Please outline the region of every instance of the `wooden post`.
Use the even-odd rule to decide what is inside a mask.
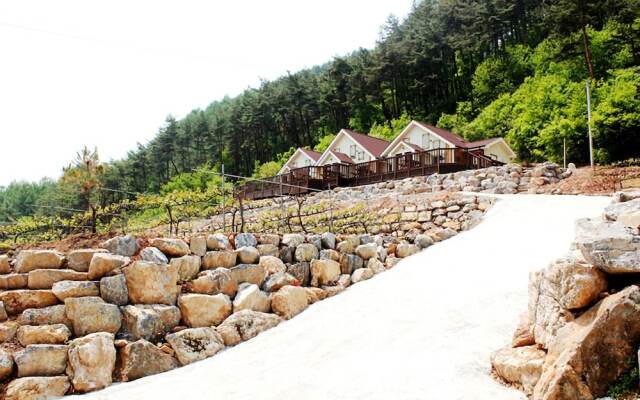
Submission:
[[[221,179],[222,201],[222,213],[223,225],[222,223],[223,229],[223,233],[227,232],[226,231],[226,224],[225,203],[225,170],[224,163],[222,163],[221,166],[221,173],[222,179]]]
[[[593,143],[591,125],[591,103],[589,80],[588,82],[587,80],[586,85],[587,106],[588,128],[589,150],[590,158],[590,164],[593,171],[594,168]]]

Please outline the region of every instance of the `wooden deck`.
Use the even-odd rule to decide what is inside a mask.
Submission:
[[[424,176],[436,173],[450,173],[464,170],[485,168],[504,164],[483,155],[480,150],[455,148],[440,148],[413,153],[409,153],[372,161],[354,164],[335,164],[323,166],[312,166],[295,169],[286,174],[264,179],[260,181],[251,181],[236,188],[235,196],[250,200],[254,200],[287,195],[297,195],[304,194],[317,190],[328,190],[339,186],[344,187],[364,185],[417,176]]]

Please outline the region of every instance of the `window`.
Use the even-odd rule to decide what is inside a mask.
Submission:
[[[351,145],[350,148],[350,157],[355,158],[357,154],[357,152],[356,145]]]
[[[430,146],[429,141],[429,135],[427,134],[423,134],[422,137],[422,147],[426,149],[426,148],[430,148],[427,146]]]

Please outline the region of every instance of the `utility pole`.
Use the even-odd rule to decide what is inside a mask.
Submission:
[[[589,81],[587,81],[586,84],[587,107],[588,125],[589,150],[590,156],[590,165],[593,170],[594,168],[593,145],[591,125],[591,105],[590,90]]]
[[[566,138],[567,137],[563,138],[563,166],[566,170],[567,166],[567,153],[566,142]]]

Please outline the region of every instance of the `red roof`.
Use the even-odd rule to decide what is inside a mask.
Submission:
[[[353,160],[346,154],[341,152],[331,151],[331,153],[337,157],[341,162],[351,164],[353,163]]]
[[[404,143],[406,144],[410,147],[417,151],[423,151],[422,147],[419,146],[415,144],[406,142]]]
[[[319,161],[317,160],[321,157],[322,153],[311,150],[300,148],[300,150],[315,161]]]
[[[479,141],[469,142],[467,143],[467,147],[470,148],[483,147],[488,145],[494,142],[499,140],[501,138],[489,138],[491,139],[477,140]]]
[[[359,133],[353,131],[348,129],[344,129],[349,135],[376,158],[379,158],[383,152],[389,144],[389,142],[382,139],[376,138],[365,134]]]
[[[499,139],[500,138],[493,138],[487,139],[471,142],[466,141],[465,139],[458,135],[449,131],[418,121],[414,121],[423,127],[432,131],[444,139],[448,141],[457,147],[464,148],[472,148],[483,147]]]

